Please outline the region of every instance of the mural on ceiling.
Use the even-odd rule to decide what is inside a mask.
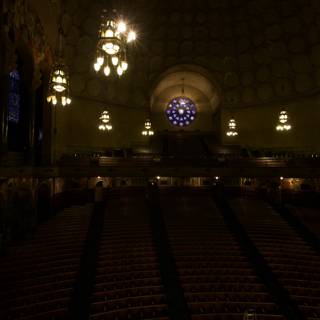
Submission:
[[[66,0],[66,13],[63,18],[63,25],[67,35],[65,51],[71,70],[71,83],[73,95],[127,106],[138,107],[146,106],[153,80],[166,69],[177,64],[197,64],[210,71],[223,90],[224,104],[230,106],[255,105],[307,95],[319,90],[320,82],[320,25],[318,21],[320,2],[316,0],[309,1],[299,0],[250,0],[246,1],[234,0],[217,1],[203,0],[197,2],[189,0],[165,1],[145,0],[121,2],[124,15],[131,18],[138,32],[138,43],[129,58],[129,71],[120,79],[109,80],[94,73],[93,64],[101,11],[103,1]],[[25,15],[15,13],[15,24],[21,26],[24,22],[18,20]],[[37,31],[37,22],[30,17],[33,32]],[[44,44],[36,44],[41,48],[40,52],[44,52]],[[29,23],[27,33],[31,34]],[[14,3],[25,3],[21,0]]]

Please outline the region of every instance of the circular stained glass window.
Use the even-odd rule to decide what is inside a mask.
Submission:
[[[194,120],[196,116],[197,111],[194,102],[190,99],[186,97],[179,97],[172,99],[169,103],[165,111],[166,115],[168,119],[173,125],[181,127],[185,127],[191,124]]]

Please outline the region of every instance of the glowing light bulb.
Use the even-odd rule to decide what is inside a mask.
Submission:
[[[126,61],[122,61],[121,63],[121,67],[125,72],[128,68],[128,63]]]
[[[66,100],[68,105],[70,105],[72,101],[71,98],[67,98],[67,100]]]
[[[116,44],[114,46],[113,44],[113,49],[115,53],[118,53],[120,49],[120,46]]]
[[[101,65],[97,63],[95,63],[94,65],[94,69],[97,73],[101,68]]]
[[[109,29],[105,32],[104,37],[106,37],[110,38],[114,37],[114,32],[110,29]]]
[[[59,85],[54,85],[54,87],[53,87],[55,91],[59,92],[63,92],[65,89],[62,85],[58,84]]]
[[[123,70],[120,65],[117,67],[117,73],[120,77],[123,73]]]
[[[97,64],[101,65],[99,66],[103,65],[104,61],[104,57],[100,56],[97,58]]]
[[[127,28],[126,24],[122,21],[121,20],[118,24],[118,32],[123,33],[127,30]]]
[[[111,71],[110,67],[107,65],[104,69],[104,74],[107,76],[109,76]]]
[[[117,56],[113,56],[111,60],[112,60],[112,64],[115,66],[117,66],[119,61],[119,58]]]
[[[61,76],[59,76],[56,78],[56,82],[59,83],[63,83],[63,80]]]
[[[136,34],[135,32],[131,30],[128,34],[127,41],[128,43],[136,40]]]
[[[103,45],[103,49],[107,54],[112,55],[116,53],[117,53],[113,43],[111,42],[109,42]]]

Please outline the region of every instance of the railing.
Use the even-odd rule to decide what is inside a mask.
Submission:
[[[268,176],[278,177],[282,176],[287,177],[307,177],[311,178],[320,177],[320,158],[304,159],[286,159],[264,158],[238,158],[234,157],[230,158],[222,156],[216,157],[174,157],[169,156],[165,157],[153,154],[146,156],[118,157],[88,157],[66,158],[62,159],[55,165],[45,167],[37,166],[0,166],[0,177],[16,177],[21,176],[48,177],[92,177],[102,176],[125,177],[133,176],[136,177],[154,176],[173,177],[177,176],[184,177],[212,177],[216,176],[243,177],[257,177]]]
[[[59,166],[99,166],[103,167],[114,166],[120,167],[145,166],[166,166],[171,165],[203,167],[205,166],[214,167],[253,168],[252,167],[276,168],[293,167],[320,167],[320,158],[300,159],[283,159],[263,157],[259,158],[238,158],[234,157],[230,158],[221,156],[203,157],[186,156],[182,157],[151,155],[146,156],[135,156],[126,158],[118,157],[104,157],[104,156],[97,158],[84,157],[63,159],[59,161]]]

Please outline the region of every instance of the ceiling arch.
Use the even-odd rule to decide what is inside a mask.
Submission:
[[[169,69],[158,77],[154,84],[151,94],[150,106],[152,112],[159,112],[163,110],[171,99],[178,96],[185,95],[195,102],[199,108],[199,112],[208,112],[212,113],[216,112],[220,102],[220,90],[216,83],[212,80],[209,74],[201,68],[197,66],[187,65],[181,65]]]

